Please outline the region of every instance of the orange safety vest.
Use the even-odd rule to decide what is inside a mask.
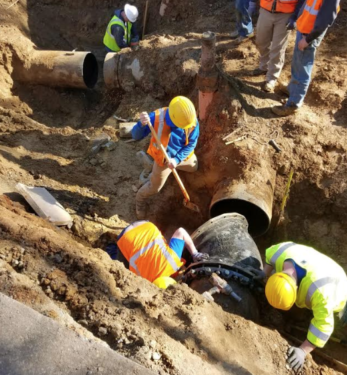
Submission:
[[[303,11],[300,17],[298,18],[297,23],[297,28],[300,33],[305,34],[309,34],[313,29],[315,24],[316,18],[322,5],[323,1],[324,0],[307,0]],[[340,6],[338,6],[337,13],[340,11]]]
[[[164,107],[155,111],[155,115],[154,128],[163,146],[166,151],[170,138],[171,134],[171,130],[170,126],[166,124],[165,118],[167,110],[167,107]],[[147,153],[152,156],[152,157],[159,166],[163,167],[165,163],[165,158],[161,150],[159,145],[157,145],[154,137],[152,135]],[[186,140],[185,145],[188,145],[189,141],[189,136],[194,128],[193,126],[192,128],[185,130]],[[194,149],[189,156],[184,160],[188,160],[194,153]]]
[[[130,270],[136,274],[152,282],[159,277],[166,276],[170,276],[177,272],[184,264],[177,255],[168,245],[165,239],[158,228],[154,224],[147,221],[137,221],[127,227],[118,241],[117,245],[126,259],[128,260]]]
[[[274,0],[261,0],[260,5],[260,6],[268,11],[272,12],[272,11],[280,13],[293,13],[295,10],[298,0],[277,0],[275,9],[273,9],[273,6]]]

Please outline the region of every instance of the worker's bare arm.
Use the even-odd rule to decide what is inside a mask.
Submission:
[[[305,340],[300,346],[301,349],[305,351],[306,354],[308,354],[312,352],[316,347],[316,346],[312,344],[307,340]]]
[[[208,254],[205,254],[199,253],[194,244],[192,239],[185,229],[181,228],[178,228],[174,233],[172,237],[173,238],[179,239],[184,241],[185,245],[192,257],[194,262],[209,258],[208,257]]]
[[[264,268],[264,272],[266,277],[269,277],[272,271],[273,271],[273,267],[271,265],[267,264],[265,264]]]

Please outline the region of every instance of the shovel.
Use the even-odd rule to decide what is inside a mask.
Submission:
[[[184,186],[184,185],[177,172],[176,169],[173,169],[172,172],[184,196],[184,200],[183,202],[184,206],[193,211],[198,212],[196,213],[201,213],[200,208],[195,204],[190,201],[190,198],[188,193]],[[161,143],[159,139],[155,130],[150,122],[147,123],[151,132],[164,155],[167,161],[170,159],[165,149]]]

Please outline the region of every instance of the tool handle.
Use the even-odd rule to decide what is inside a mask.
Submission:
[[[177,172],[176,169],[173,169],[172,172],[183,194],[186,201],[190,201],[190,198],[188,193],[184,186],[184,185]],[[155,130],[150,122],[148,122],[148,126],[157,143],[160,147],[160,148],[164,155],[167,160],[168,162],[170,158],[167,153],[165,149],[161,143],[160,139],[159,139]]]

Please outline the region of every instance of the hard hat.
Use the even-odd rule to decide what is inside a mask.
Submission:
[[[176,283],[176,282],[173,278],[165,276],[164,277],[160,277],[153,281],[153,284],[162,289],[165,289],[171,285],[177,284]]]
[[[296,300],[297,292],[297,286],[295,280],[290,276],[283,272],[279,272],[272,275],[268,280],[266,284],[265,291],[266,296],[269,303],[274,307],[278,309],[284,310],[288,310],[292,307]]]
[[[197,118],[195,108],[192,102],[187,98],[183,96],[178,96],[171,100],[169,107],[169,114],[171,119],[176,126],[183,129],[187,129],[192,127],[196,125]]]
[[[134,22],[137,20],[139,13],[137,7],[133,6],[129,4],[125,4],[124,11],[126,16],[129,20],[129,21],[133,23]]]

